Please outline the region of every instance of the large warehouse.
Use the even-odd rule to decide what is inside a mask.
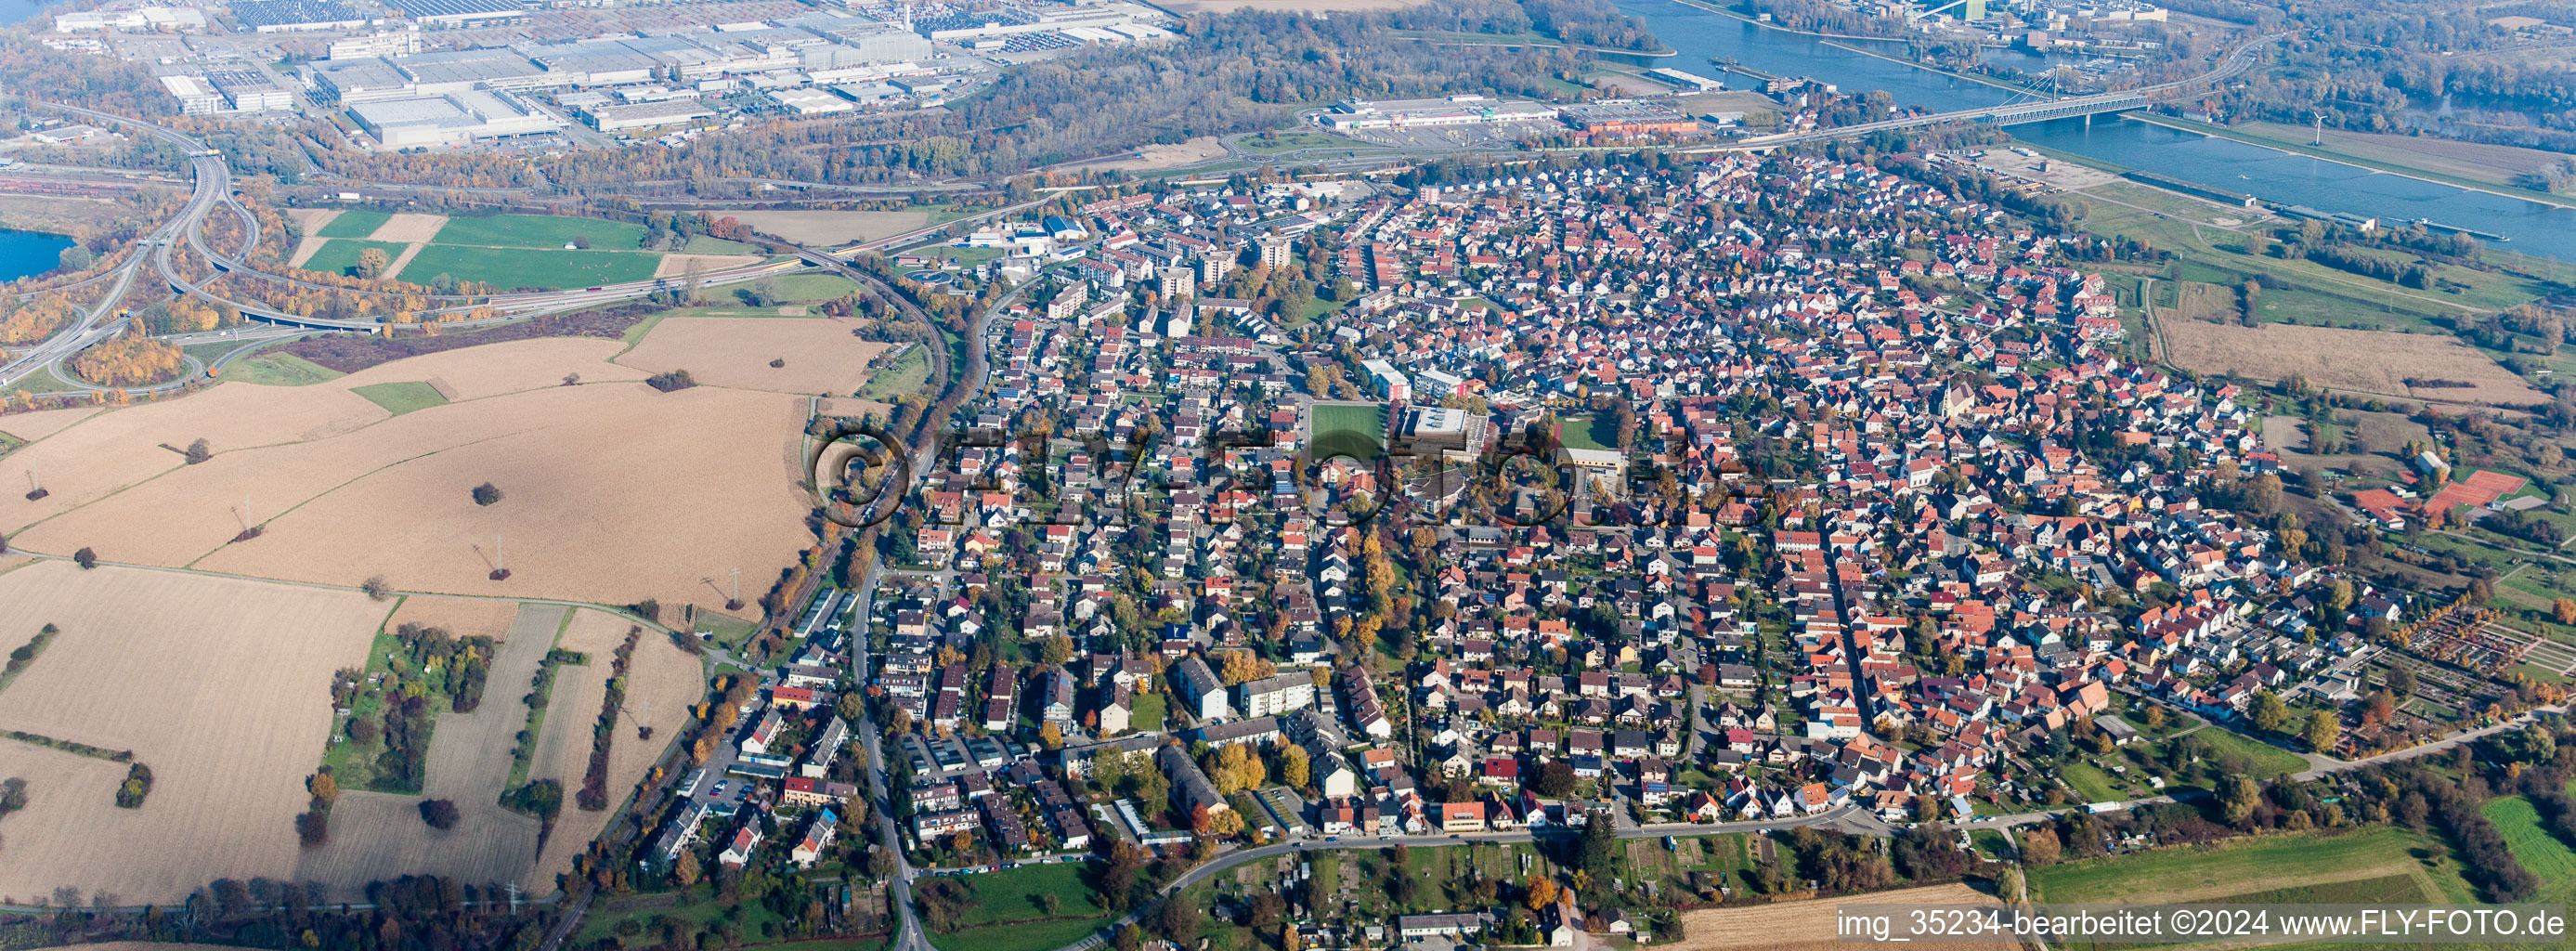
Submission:
[[[475,140],[555,132],[568,124],[504,91],[468,90],[443,96],[366,102],[351,106],[350,113],[366,131],[387,148],[460,146]]]

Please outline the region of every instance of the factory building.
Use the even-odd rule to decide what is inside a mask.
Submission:
[[[566,123],[506,91],[470,90],[441,96],[360,103],[350,108],[350,115],[383,145],[390,148],[459,146],[480,139],[548,133],[562,129]]]

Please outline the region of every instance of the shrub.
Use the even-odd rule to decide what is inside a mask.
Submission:
[[[501,490],[489,482],[485,482],[471,490],[471,496],[478,506],[489,506],[501,500],[503,496]]]
[[[94,568],[97,562],[97,557],[92,548],[84,546],[76,551],[73,556],[73,560],[83,569],[89,569]]]
[[[128,776],[119,788],[114,803],[121,808],[133,809],[141,806],[149,792],[153,780],[151,769],[140,763],[132,763],[129,768]]]
[[[424,821],[431,827],[444,830],[456,825],[460,817],[460,812],[450,799],[430,799],[421,803],[419,809]]]
[[[389,591],[386,580],[380,575],[368,577],[361,585],[361,590],[374,600],[384,600],[388,595]]]
[[[692,387],[697,384],[687,370],[681,369],[651,376],[645,381],[648,385],[661,392],[671,392]]]

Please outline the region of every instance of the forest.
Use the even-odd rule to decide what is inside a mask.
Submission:
[[[2237,0],[2183,0],[2172,9],[2250,24],[2265,31],[2295,30],[2281,46],[2275,66],[2210,101],[2236,117],[2305,125],[2320,117],[2328,125],[2363,132],[2439,135],[2468,141],[2576,151],[2576,73],[2563,61],[2522,61],[2509,54],[2529,41],[2491,22],[2510,14],[2574,20],[2564,9],[2526,3],[2505,9],[2460,3],[2432,5],[2371,0],[2295,5],[2288,10]]]
[[[178,378],[185,363],[177,347],[147,337],[127,336],[106,341],[88,348],[73,357],[70,362],[71,369],[82,379],[105,386],[140,386],[162,383]]]

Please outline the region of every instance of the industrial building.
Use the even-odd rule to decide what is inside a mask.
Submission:
[[[525,18],[527,8],[517,0],[384,0],[385,4],[401,12],[412,21],[425,27],[450,28],[486,25]]]
[[[54,18],[54,31],[60,33],[105,32],[109,31],[198,33],[206,29],[207,21],[204,11],[195,7],[169,7],[147,6],[133,9],[64,12]]]
[[[1557,107],[1528,101],[1491,100],[1479,95],[1460,95],[1445,98],[1378,101],[1351,99],[1339,103],[1323,120],[1333,128],[1342,130],[1541,121],[1557,118]]]
[[[703,121],[715,117],[713,110],[693,99],[683,99],[625,105],[596,106],[584,110],[584,117],[595,129],[604,132],[657,128]]]
[[[250,69],[209,71],[205,78],[224,98],[231,111],[252,112],[292,109],[295,105],[292,94],[276,85],[266,74]]]
[[[784,109],[799,115],[815,115],[853,111],[857,107],[855,103],[829,91],[810,87],[795,87],[772,90],[766,93],[767,97]]]
[[[245,26],[259,33],[293,32],[356,28],[365,25],[368,19],[351,5],[339,0],[234,0],[229,7],[233,15]]]
[[[1629,138],[1696,134],[1700,131],[1697,121],[1671,105],[1660,102],[1629,100],[1608,101],[1564,106],[1559,115],[1569,127],[1595,138]]]
[[[182,115],[202,115],[215,113],[223,109],[223,101],[220,95],[213,87],[200,77],[183,75],[160,76],[160,81],[168,92],[178,101]]]
[[[556,132],[567,124],[506,91],[470,90],[440,96],[359,103],[350,108],[350,116],[387,148],[457,146],[481,139]]]

